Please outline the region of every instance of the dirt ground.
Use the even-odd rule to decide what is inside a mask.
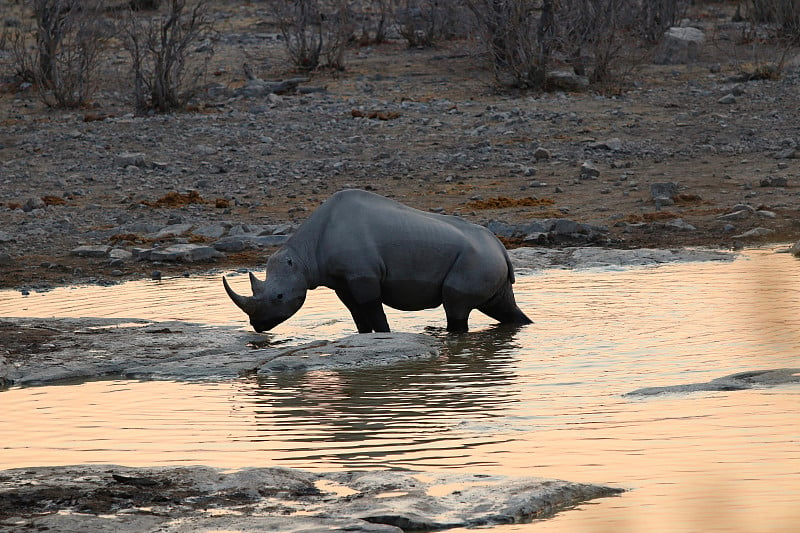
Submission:
[[[212,10],[218,35],[205,91],[189,112],[134,117],[125,74],[125,52],[112,42],[101,88],[89,109],[59,110],[46,108],[34,90],[6,77],[0,93],[0,288],[40,288],[73,283],[105,283],[150,276],[155,269],[167,275],[263,265],[269,249],[232,253],[212,263],[118,263],[69,255],[79,244],[113,244],[128,247],[153,243],[146,232],[113,233],[132,224],[262,224],[299,223],[334,191],[351,186],[373,190],[420,209],[461,215],[479,224],[493,219],[519,224],[531,219],[561,217],[609,228],[607,245],[627,248],[697,246],[727,248],[800,240],[800,189],[798,185],[800,74],[792,52],[762,41],[747,41],[722,4],[705,4],[691,14],[691,22],[708,36],[698,61],[688,65],[654,65],[644,62],[616,87],[600,92],[517,93],[499,89],[475,39],[446,42],[434,49],[408,49],[402,41],[350,48],[344,71],[300,73],[291,68],[259,2],[214,2]],[[248,93],[244,64],[262,80],[310,76],[301,86],[324,90],[276,95]],[[677,182],[673,205],[656,205],[651,194],[652,183]],[[747,73],[785,57],[782,73],[772,79],[748,79]],[[194,200],[169,204],[169,194],[192,192]],[[597,169],[597,176],[581,174],[581,166],[588,161]],[[4,0],[3,8],[18,13],[19,5]],[[208,242],[196,234],[188,242]],[[766,228],[755,236],[746,232]]]

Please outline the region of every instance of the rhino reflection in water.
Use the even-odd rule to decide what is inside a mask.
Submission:
[[[528,324],[532,321],[517,307],[512,288],[514,273],[504,246],[489,230],[456,217],[419,211],[384,197],[361,190],[345,190],[332,195],[267,262],[267,278],[263,282],[250,273],[253,297],[243,296],[233,291],[223,275],[223,285],[235,304],[248,314],[252,326],[257,332],[267,331],[294,315],[304,303],[307,290],[322,286],[332,288],[350,312],[360,333],[390,331],[382,305],[409,311],[444,306],[448,331],[467,331],[470,311],[477,309],[504,324]]]

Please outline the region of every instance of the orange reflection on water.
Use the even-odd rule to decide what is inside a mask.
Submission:
[[[228,468],[275,465],[320,470],[367,468],[449,469],[550,477],[631,488],[623,496],[591,502],[542,523],[498,527],[496,531],[790,531],[800,523],[800,389],[797,385],[742,391],[708,392],[639,398],[622,395],[640,387],[699,382],[746,370],[800,366],[800,286],[796,259],[759,250],[733,263],[687,264],[621,271],[549,272],[520,278],[516,287],[519,303],[537,323],[517,330],[491,327],[491,321],[476,314],[469,335],[447,336],[433,329],[446,345],[440,358],[386,369],[245,378],[225,383],[102,381],[74,385],[12,390],[0,393],[4,408],[0,418],[0,467],[94,462],[139,465],[204,464]],[[0,315],[21,307],[28,316],[105,316],[188,320],[246,326],[244,318],[219,289],[217,277],[69,290],[0,300]],[[330,291],[314,291],[302,312],[264,338],[289,343],[353,333],[350,319]],[[441,309],[420,313],[388,313],[394,329],[421,332],[444,323]],[[242,275],[233,279],[241,290],[248,280]]]

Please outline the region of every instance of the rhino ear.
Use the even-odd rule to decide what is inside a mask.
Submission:
[[[265,288],[266,282],[260,280],[254,275],[252,271],[248,273],[249,275],[252,291],[254,296],[260,293],[264,292]]]

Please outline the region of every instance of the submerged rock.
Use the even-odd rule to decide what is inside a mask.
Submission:
[[[0,524],[5,532],[18,532],[45,529],[58,532],[113,531],[119,533],[146,531],[190,532],[231,530],[244,531],[401,533],[405,530],[436,530],[510,523],[547,517],[587,500],[618,494],[623,489],[543,478],[383,471],[317,473],[285,468],[250,468],[232,472],[205,467],[131,468],[114,465],[25,468],[0,471]]]
[[[308,371],[322,369],[338,369],[364,367],[384,366],[411,359],[418,359],[436,357],[439,353],[440,342],[425,335],[397,332],[389,333],[372,333],[351,335],[333,342],[319,341],[270,356],[259,364],[257,373],[262,374],[290,371]]]
[[[681,393],[705,391],[721,391],[740,390],[794,383],[800,383],[800,368],[784,368],[778,369],[752,371],[737,373],[712,380],[707,382],[655,387],[648,387],[635,390],[625,395],[631,396],[648,396],[669,393]]]
[[[228,379],[257,371],[262,373],[387,366],[411,359],[429,358],[438,355],[440,342],[425,335],[406,333],[358,334],[332,341],[321,340],[294,347],[252,348],[265,342],[264,336],[229,327],[212,327],[182,322],[151,322],[127,319],[49,319],[45,330],[33,319],[10,318],[0,321],[0,326],[16,329],[21,345],[15,348],[7,364],[0,365],[0,383],[10,385],[37,385],[65,380],[89,379],[107,375],[141,379],[197,380]],[[47,344],[23,342],[27,335],[32,339],[47,334]]]

